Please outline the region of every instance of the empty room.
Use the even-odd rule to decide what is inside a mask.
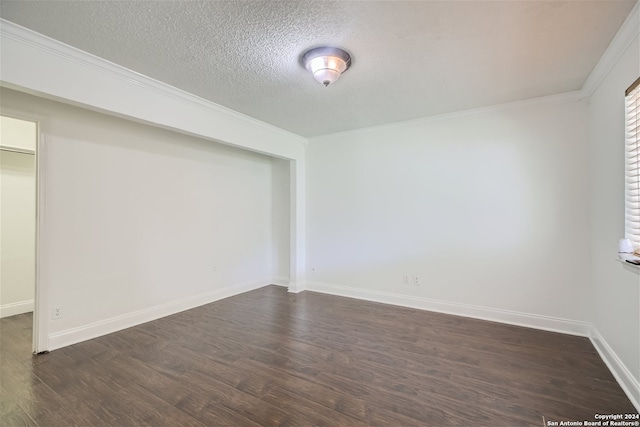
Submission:
[[[318,1],[14,1],[0,0],[0,426],[640,426],[640,7],[637,1]]]

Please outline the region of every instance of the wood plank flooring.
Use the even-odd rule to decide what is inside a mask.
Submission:
[[[31,314],[0,319],[0,426],[234,426],[542,426],[549,421],[595,421],[594,414],[637,413],[588,340],[583,338],[309,292],[290,294],[283,287],[269,286],[126,330],[38,356],[31,356]]]

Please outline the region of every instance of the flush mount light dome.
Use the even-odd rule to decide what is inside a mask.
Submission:
[[[334,47],[318,47],[308,51],[302,56],[302,61],[306,69],[313,74],[314,78],[325,86],[327,86],[335,82],[351,65],[351,58],[349,54],[342,49]]]

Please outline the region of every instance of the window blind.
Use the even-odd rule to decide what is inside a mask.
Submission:
[[[625,168],[625,237],[632,241],[635,249],[640,248],[640,77],[625,91],[625,111],[626,121],[625,144],[625,157],[626,161]]]

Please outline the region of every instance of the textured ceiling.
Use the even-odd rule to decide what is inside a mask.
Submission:
[[[580,89],[633,6],[635,1],[230,1],[0,1],[0,14],[3,18],[239,112],[307,137],[571,91]],[[299,64],[299,57],[306,49],[325,44],[343,47],[351,53],[354,65],[333,85],[325,89]]]

